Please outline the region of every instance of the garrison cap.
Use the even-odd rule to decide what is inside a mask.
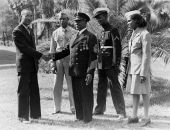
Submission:
[[[90,17],[86,14],[81,12],[77,12],[75,15],[75,17],[74,21],[85,20],[88,22],[89,20],[90,22]]]
[[[107,14],[111,11],[107,8],[96,8],[93,12],[93,17],[95,18],[99,15],[103,13],[107,13]]]

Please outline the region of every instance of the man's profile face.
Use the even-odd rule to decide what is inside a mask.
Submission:
[[[27,11],[24,12],[21,17],[22,17],[22,20],[25,25],[29,25],[32,21],[33,20],[33,16],[32,12],[27,10]]]
[[[107,17],[104,16],[106,15],[101,14],[97,16],[96,15],[96,19],[100,25],[102,25],[107,21]]]
[[[80,20],[76,20],[75,22],[75,25],[77,30],[81,30],[85,28],[86,28],[87,23],[86,20],[82,20],[84,19]]]
[[[66,15],[62,15],[59,17],[60,25],[61,26],[64,28],[66,28],[68,24],[68,17]]]

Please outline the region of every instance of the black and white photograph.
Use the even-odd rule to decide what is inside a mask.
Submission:
[[[0,130],[85,130],[170,130],[170,0],[0,0],[0,103]]]

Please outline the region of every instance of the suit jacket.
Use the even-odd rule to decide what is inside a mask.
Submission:
[[[122,48],[120,40],[120,36],[118,31],[115,27],[114,29],[109,23],[106,27],[101,40],[99,44],[101,45],[99,45],[100,51],[98,51],[102,53],[98,53],[98,68],[101,69],[108,69],[112,67],[112,66],[116,66],[119,67],[121,59],[121,54]],[[105,46],[107,48],[107,46],[112,46],[112,49],[105,49],[101,49],[101,46]],[[105,54],[108,55],[108,58],[104,56]],[[113,54],[108,54],[111,53]]]
[[[151,37],[149,32],[144,28],[137,28],[132,34],[131,39],[129,41],[129,51],[130,55],[129,70],[129,74],[139,74],[141,76],[147,76],[149,74],[150,70],[151,51]]]
[[[87,75],[88,74],[93,74],[96,66],[96,63],[97,55],[94,50],[94,46],[97,45],[97,39],[95,35],[90,32],[86,29],[83,33],[78,36],[78,33],[77,33],[71,38],[70,45],[68,45],[60,52],[56,52],[53,60],[57,60],[65,57],[66,56],[70,55],[69,70],[69,72],[70,76],[81,77],[83,77]]]
[[[36,51],[34,35],[32,30],[31,29],[29,34],[28,30],[21,24],[19,24],[13,31],[13,40],[16,47],[16,61],[17,71],[20,72],[24,72],[24,73],[32,71],[38,71],[38,61],[42,55],[40,52]]]

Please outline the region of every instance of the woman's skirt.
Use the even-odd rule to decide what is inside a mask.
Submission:
[[[131,94],[148,94],[152,91],[151,90],[150,75],[147,76],[145,82],[141,83],[140,80],[140,75],[136,74],[129,74],[128,76],[126,89],[128,93],[129,92]]]

